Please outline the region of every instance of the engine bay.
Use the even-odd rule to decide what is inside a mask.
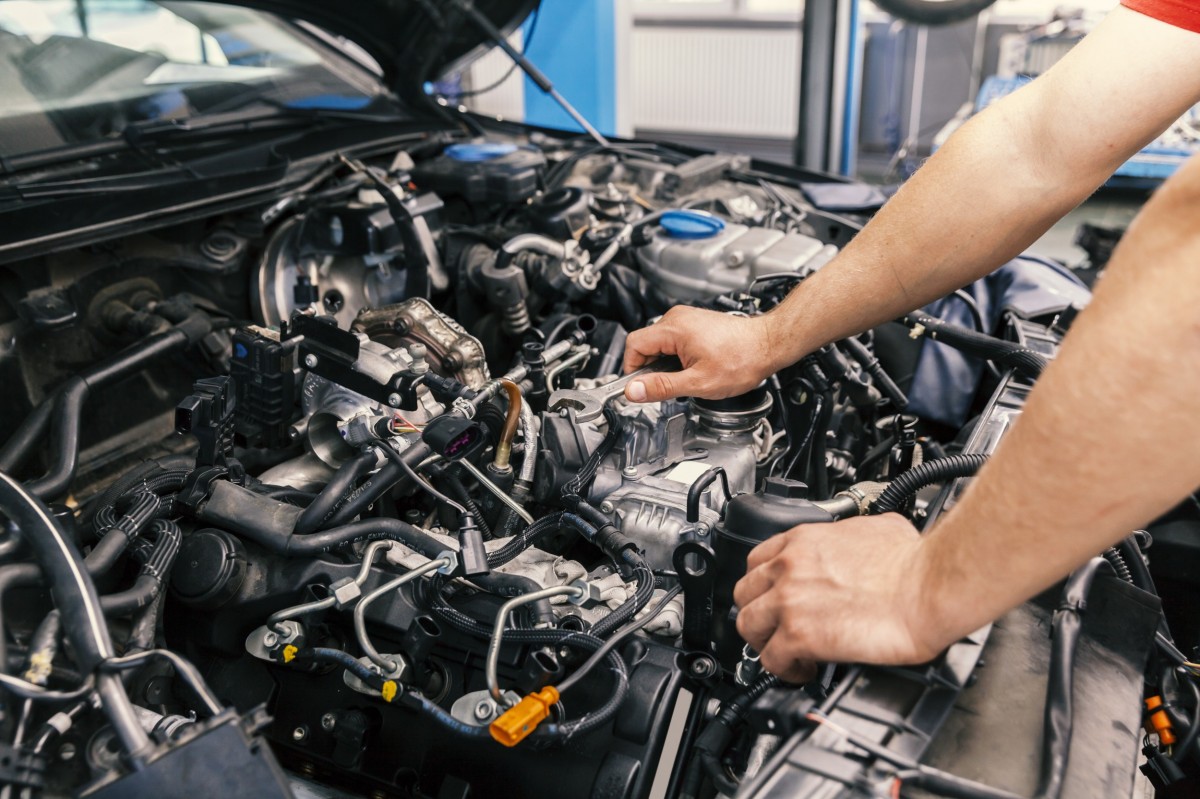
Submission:
[[[631,142],[602,146],[537,134],[463,141],[437,135],[375,157],[339,157],[301,192],[37,255],[4,266],[2,471],[19,477],[2,499],[9,526],[0,542],[5,746],[13,795],[138,795],[189,777],[192,796],[585,797],[842,795],[890,778],[897,765],[844,737],[825,748],[804,722],[817,706],[885,747],[919,736],[904,757],[920,757],[973,677],[986,632],[928,668],[883,723],[864,709],[896,673],[826,663],[813,683],[789,687],[763,671],[736,631],[733,588],[754,545],[793,526],[893,510],[925,523],[938,517],[1006,429],[1074,311],[1004,319],[997,338],[921,315],[824,347],[741,397],[634,404],[623,399],[624,337],[681,303],[743,316],[764,313],[838,253],[865,219],[816,208],[796,177],[741,157]],[[958,424],[913,413],[908,394],[924,338],[993,363],[975,382],[940,385],[974,412]],[[1111,785],[1133,780],[1140,744],[1140,665],[1111,703],[1125,726]],[[9,508],[18,493],[49,509],[39,520],[76,550],[74,576],[47,566],[30,525]],[[1144,662],[1158,615],[1122,616],[1149,637],[1116,659]],[[1135,537],[1112,560],[1140,564],[1148,541]],[[64,598],[70,579],[96,586],[72,602]],[[666,358],[646,370],[679,369]]]

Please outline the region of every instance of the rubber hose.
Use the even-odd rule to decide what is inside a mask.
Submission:
[[[300,649],[296,653],[292,664],[299,666],[308,662],[317,663],[324,663],[339,666],[376,690],[381,690],[384,681],[383,677],[355,658],[342,650],[324,647],[309,647]]]
[[[330,528],[342,525],[361,515],[382,496],[408,477],[403,468],[389,459],[375,474],[359,491],[357,495],[342,505],[327,521],[325,527]],[[423,441],[411,446],[401,454],[406,464],[415,469],[432,451]]]
[[[905,394],[883,368],[879,361],[864,344],[854,337],[841,340],[840,344],[861,367],[870,375],[876,386],[892,403],[897,410],[902,411],[907,407],[908,399]]]
[[[317,496],[307,507],[298,519],[295,529],[297,533],[305,534],[319,530],[341,505],[350,499],[360,479],[374,469],[379,460],[376,450],[372,449],[359,454],[341,466]]]
[[[84,404],[92,390],[103,388],[143,368],[158,358],[182,349],[212,329],[211,320],[207,320],[207,329],[198,329],[196,321],[192,319],[166,332],[149,337],[94,365],[74,376],[52,394],[54,413],[31,413],[5,446],[1,459],[16,469],[27,459],[38,442],[44,439],[48,428],[53,426],[54,432],[51,437],[55,444],[55,452],[48,474],[28,483],[30,492],[41,498],[57,496],[66,490],[73,479],[77,463],[79,435]]]
[[[1083,625],[1082,618],[1089,591],[1100,568],[1112,566],[1103,558],[1097,556],[1068,577],[1053,621],[1051,654],[1043,724],[1043,753],[1035,799],[1059,799],[1062,793],[1070,752],[1073,729],[1073,694],[1074,660]]]
[[[1183,737],[1174,748],[1171,758],[1175,763],[1182,765],[1188,760],[1200,732],[1200,690],[1197,686],[1195,680],[1190,678],[1182,681],[1190,690],[1193,700],[1193,715],[1186,720],[1187,730]]]
[[[0,567],[0,668],[7,670],[8,658],[8,651],[7,638],[4,628],[5,616],[3,610],[3,602],[4,596],[10,588],[27,586],[37,584],[41,578],[41,570],[35,563],[20,563]]]
[[[968,354],[989,360],[1015,369],[1031,380],[1039,377],[1049,363],[1048,359],[1041,354],[1015,343],[983,334],[965,327],[953,324],[917,311],[906,316],[904,321],[911,326],[923,326],[928,337]]]
[[[636,559],[639,563],[634,566],[633,577],[637,585],[633,594],[617,608],[596,623],[591,630],[592,636],[603,639],[607,637],[637,615],[652,599],[655,585],[655,578],[643,559],[631,550],[626,550],[624,554]]]
[[[76,660],[84,673],[94,672],[102,661],[114,656],[114,649],[102,612],[94,584],[84,568],[83,559],[58,522],[38,499],[6,473],[0,472],[0,507],[9,518],[25,531],[26,539],[48,582]],[[103,708],[124,748],[133,761],[139,762],[154,748],[139,723],[128,697],[119,681],[106,680],[102,675],[97,685]]]
[[[0,470],[11,471],[20,467],[39,441],[43,440],[50,423],[56,404],[57,393],[48,396],[29,414],[0,451]]]
[[[118,593],[101,597],[101,607],[107,616],[124,616],[145,608],[156,599],[167,579],[181,545],[182,535],[180,528],[172,522],[165,520],[156,520],[154,527],[157,537],[154,547],[131,588]]]
[[[122,496],[150,478],[172,471],[180,472],[186,476],[194,465],[194,458],[190,456],[170,456],[163,459],[147,460],[134,467],[104,490],[99,496],[89,502],[87,511],[81,519],[85,525],[90,524],[99,509],[115,504]]]
[[[893,480],[875,502],[871,506],[869,513],[875,515],[896,511],[912,496],[918,491],[927,486],[953,479],[974,476],[988,460],[987,454],[957,454],[942,459],[927,461],[903,473]]]
[[[74,477],[78,463],[83,407],[90,390],[85,380],[73,376],[65,384],[55,400],[55,412],[51,438],[52,448],[49,460],[51,465],[49,471],[42,477],[26,482],[26,488],[36,496],[43,499],[57,497],[66,491]]]

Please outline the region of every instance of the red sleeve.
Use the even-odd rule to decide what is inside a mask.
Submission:
[[[1194,0],[1121,0],[1121,5],[1137,12],[1180,28],[1195,32],[1200,33],[1200,4]]]

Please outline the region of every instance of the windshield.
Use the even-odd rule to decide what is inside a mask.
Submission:
[[[330,108],[344,112],[364,109],[386,93],[371,73],[269,14],[214,3],[137,0],[0,0],[0,155],[7,156],[113,137],[131,124],[152,120],[181,119],[245,108],[260,103],[298,108]]]

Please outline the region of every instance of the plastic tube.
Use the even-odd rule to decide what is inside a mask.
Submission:
[[[870,513],[876,515],[895,511],[902,506],[906,500],[922,488],[936,483],[954,479],[973,476],[987,462],[988,456],[984,454],[960,454],[925,462],[903,473],[894,479],[871,506]]]

